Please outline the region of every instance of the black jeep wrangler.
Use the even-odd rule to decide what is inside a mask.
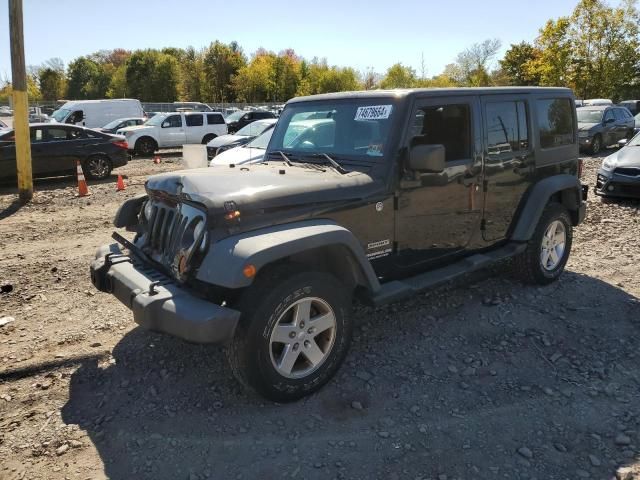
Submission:
[[[352,332],[351,306],[354,299],[374,305],[400,300],[423,290],[511,256],[518,273],[528,282],[546,284],[557,279],[564,269],[572,245],[572,230],[586,215],[586,190],[579,181],[578,141],[573,93],[562,88],[486,88],[482,89],[430,89],[339,93],[292,99],[286,104],[261,163],[222,166],[157,175],[147,179],[147,195],[126,201],[118,211],[114,226],[136,232],[132,242],[114,232],[116,243],[99,248],[91,267],[92,282],[99,290],[111,293],[131,309],[137,324],[194,342],[225,344],[231,368],[241,382],[275,401],[291,401],[317,390],[333,376],[347,354]]]

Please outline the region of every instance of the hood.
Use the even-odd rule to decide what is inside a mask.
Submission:
[[[229,134],[225,134],[227,135],[222,135],[215,138],[208,143],[207,147],[217,148],[221,146],[228,145],[233,143],[245,141],[251,137]]]
[[[628,146],[622,148],[605,159],[610,162],[615,162],[614,167],[635,167],[640,168],[640,146]]]
[[[212,210],[223,210],[225,202],[232,201],[241,209],[260,210],[283,207],[290,208],[313,204],[317,205],[364,198],[385,187],[383,183],[362,172],[352,172],[343,175],[328,167],[324,171],[300,166],[289,167],[278,162],[244,165],[240,167],[219,166],[165,173],[153,176],[148,179],[146,186],[149,193],[164,192],[172,196],[181,195]]]
[[[592,128],[601,125],[598,123],[584,123],[578,122],[578,130],[581,131],[588,131],[592,129]]]
[[[254,148],[250,148],[246,146],[237,147],[224,151],[211,160],[210,166],[221,165],[228,165],[233,164],[238,165],[249,162],[255,162],[261,160],[265,154],[265,149]]]
[[[138,126],[134,126],[126,127],[118,129],[118,132],[120,132],[124,133],[137,131],[145,129],[153,129],[153,127],[144,125],[136,125]]]

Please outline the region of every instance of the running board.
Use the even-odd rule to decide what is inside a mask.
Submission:
[[[510,243],[502,247],[485,253],[477,254],[461,259],[455,263],[408,278],[401,280],[395,280],[382,284],[381,289],[372,295],[368,299],[373,306],[378,306],[405,299],[411,296],[452,280],[460,276],[488,266],[498,261],[512,257],[526,250],[526,243]]]

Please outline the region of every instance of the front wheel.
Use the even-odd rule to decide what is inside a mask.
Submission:
[[[595,155],[599,153],[602,147],[602,137],[598,134],[596,135],[595,135],[592,141],[591,150],[591,155]]]
[[[524,252],[515,257],[514,266],[517,274],[528,283],[546,285],[556,280],[563,272],[569,256],[572,244],[572,223],[568,212],[564,206],[558,203],[550,203],[543,212],[535,231]]]
[[[214,134],[208,134],[204,136],[202,140],[202,144],[206,145],[207,144],[212,140],[216,138],[216,135]]]
[[[315,392],[331,379],[344,360],[350,344],[352,331],[351,311],[351,296],[345,293],[345,287],[334,277],[327,273],[278,269],[257,279],[255,284],[245,292],[239,306],[242,315],[233,340],[227,350],[227,357],[233,373],[239,381],[269,399],[280,402],[292,401]]]

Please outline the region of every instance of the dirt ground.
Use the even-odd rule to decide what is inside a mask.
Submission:
[[[587,222],[577,229],[568,270],[559,282],[544,288],[525,287],[511,276],[507,266],[496,267],[411,300],[377,309],[357,307],[354,313],[358,325],[351,351],[337,377],[316,395],[294,404],[276,405],[242,390],[232,377],[219,347],[193,345],[135,327],[130,312],[111,296],[94,290],[87,268],[98,245],[109,243],[114,213],[123,200],[141,192],[147,174],[180,168],[175,156],[156,166],[148,159],[135,160],[115,173],[126,174],[127,191],[115,192],[115,178],[90,186],[91,197],[76,199],[74,179],[38,182],[34,203],[20,208],[13,190],[0,187],[0,285],[11,292],[0,293],[0,318],[11,315],[15,320],[0,327],[0,479],[269,479],[274,478],[433,479],[515,479],[640,478],[640,266],[640,203],[629,201],[606,203],[590,194]],[[594,186],[596,169],[602,158],[585,158],[585,181]]]

